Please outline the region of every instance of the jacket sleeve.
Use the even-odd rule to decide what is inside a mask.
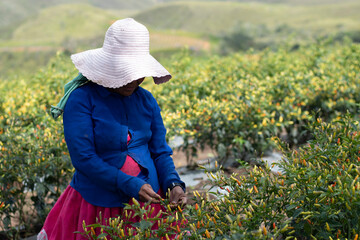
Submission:
[[[149,144],[149,148],[151,156],[154,161],[157,171],[161,188],[165,194],[172,183],[180,183],[185,192],[185,182],[181,181],[179,176],[177,172],[172,158],[171,157],[172,153],[173,153],[166,141],[165,134],[166,136],[166,131],[160,111],[160,109],[155,99],[152,96],[153,102],[153,107],[154,111],[151,126],[152,136]]]
[[[120,191],[124,194],[130,197],[134,197],[138,199],[138,194],[142,185],[146,183],[146,182],[139,178],[128,175],[124,173],[115,167],[110,165],[104,161],[97,155],[94,142],[93,125],[91,114],[91,109],[92,107],[91,100],[86,91],[80,88],[72,92],[65,106],[63,121],[65,138],[74,168],[90,179],[94,184],[112,191]]]

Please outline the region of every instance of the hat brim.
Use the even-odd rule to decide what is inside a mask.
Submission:
[[[166,82],[170,80],[172,76],[154,57],[149,54],[133,55],[120,55],[112,54],[103,50],[102,48],[94,49],[71,55],[72,61],[77,69],[89,80],[108,88],[118,88],[138,79],[145,77],[153,77],[155,83],[158,84]]]

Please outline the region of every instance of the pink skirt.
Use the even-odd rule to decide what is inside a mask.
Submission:
[[[37,240],[73,240],[88,239],[79,234],[73,232],[84,232],[83,227],[83,220],[87,226],[88,225],[96,223],[96,218],[99,218],[100,211],[102,218],[102,224],[105,224],[105,220],[123,215],[123,208],[119,207],[99,207],[91,204],[84,200],[80,193],[70,186],[68,186],[57,201],[47,217],[43,227],[37,237]],[[139,165],[128,155],[123,166],[120,170],[127,174],[137,177],[141,170]],[[152,207],[155,209],[151,215],[151,218],[156,216],[160,210],[166,211],[162,205],[158,204],[152,204],[148,207]],[[138,217],[134,217],[129,220],[133,222],[137,222],[141,219]],[[98,236],[101,233],[98,227],[95,231]],[[152,229],[157,229],[158,227],[156,222]],[[144,206],[144,202],[140,202],[140,206]],[[129,204],[133,204],[131,199]]]
[[[37,237],[37,240],[74,240],[87,239],[79,234],[74,232],[78,231],[80,232],[84,232],[83,227],[83,220],[88,225],[96,223],[96,218],[99,218],[99,214],[101,211],[102,220],[102,224],[105,224],[105,219],[114,218],[123,215],[123,208],[119,207],[108,208],[95,206],[85,201],[80,194],[75,189],[70,186],[69,185],[56,203],[50,212],[44,224],[43,228]],[[167,211],[159,204],[151,204],[151,207],[155,207],[151,217],[155,217],[160,210]],[[134,217],[129,220],[135,222],[139,221],[139,217]],[[100,233],[100,229],[96,227],[95,231],[98,236]],[[157,223],[155,223],[152,229],[157,229]],[[140,205],[142,206],[145,204],[140,201]]]

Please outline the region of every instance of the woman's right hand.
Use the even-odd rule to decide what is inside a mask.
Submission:
[[[151,201],[151,203],[159,203],[162,198],[161,197],[161,196],[154,192],[150,184],[144,184],[141,188],[139,192],[139,200],[143,202],[146,202]]]

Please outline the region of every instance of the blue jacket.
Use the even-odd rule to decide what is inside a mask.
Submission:
[[[159,107],[151,93],[141,87],[137,88],[131,96],[125,97],[109,91],[100,85],[91,82],[74,90],[69,97],[65,106],[63,119],[65,139],[75,171],[73,178],[70,185],[81,194],[84,199],[93,205],[105,207],[123,207],[132,197],[139,198],[138,193],[143,184],[149,183],[155,192],[161,188],[165,193],[173,182],[181,183],[185,189],[185,184],[181,181],[171,158],[172,152],[165,139],[166,130],[164,126]],[[125,162],[126,155],[130,156],[141,166],[142,172],[138,177],[128,175],[119,170]],[[128,130],[132,137],[128,145],[127,138]]]

